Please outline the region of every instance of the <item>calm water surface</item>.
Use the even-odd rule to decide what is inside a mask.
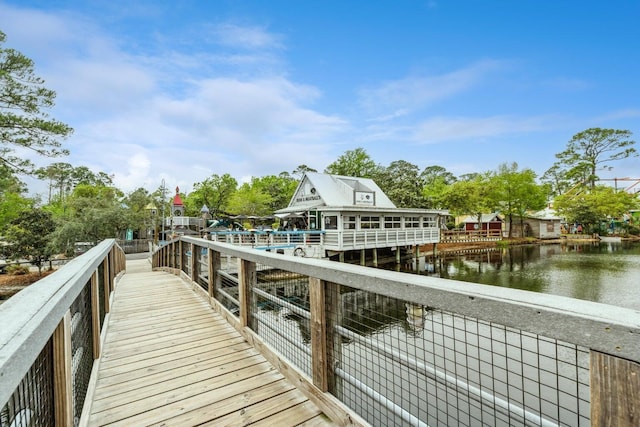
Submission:
[[[640,310],[640,242],[621,242],[619,243],[579,243],[519,246],[502,249],[483,250],[479,252],[455,254],[443,254],[435,259],[431,257],[401,266],[403,271],[471,282],[533,291],[593,301]],[[387,264],[384,268],[396,268]]]

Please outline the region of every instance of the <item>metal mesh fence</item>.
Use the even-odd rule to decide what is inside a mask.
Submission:
[[[415,305],[387,297],[342,287],[339,307],[327,307],[342,338],[340,345],[334,346],[333,365],[339,378],[334,394],[373,425],[484,426],[556,425],[589,426],[589,350],[574,345],[429,307]]]
[[[230,256],[222,256],[220,262],[220,268],[217,275],[218,279],[214,286],[214,294],[223,307],[229,310],[234,316],[239,317],[239,309],[240,305],[239,300],[238,275],[238,259]]]
[[[73,396],[74,425],[78,425],[85,399],[93,364],[93,340],[92,335],[91,312],[90,282],[83,289],[70,308],[71,316],[72,368]]]
[[[98,295],[99,301],[98,301],[100,321],[100,325],[103,326],[104,324],[104,320],[106,315],[105,298],[105,285],[104,268],[104,264],[102,263],[98,266],[97,275]]]
[[[10,398],[0,410],[0,427],[35,426],[54,426],[53,380],[53,368],[52,341],[49,340]]]
[[[299,369],[307,375],[311,376],[311,363],[309,297],[309,283],[308,276],[276,269],[263,265],[257,264],[257,285],[254,289],[255,299],[255,305],[252,309],[257,330],[262,339]]]
[[[204,291],[208,292],[208,280],[209,276],[208,265],[208,250],[205,248],[198,248],[200,255],[198,259],[198,264],[197,283]]]

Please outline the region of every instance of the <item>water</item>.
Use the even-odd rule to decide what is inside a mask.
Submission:
[[[625,242],[607,243],[591,242],[578,243],[516,246],[502,249],[493,248],[459,254],[441,253],[437,258],[429,257],[420,259],[417,264],[413,261],[400,266],[402,271],[489,285],[500,286],[594,301],[617,306],[640,310],[640,242]],[[386,264],[382,268],[397,269],[396,264]]]

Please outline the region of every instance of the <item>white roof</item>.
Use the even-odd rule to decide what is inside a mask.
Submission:
[[[499,222],[503,220],[502,219],[499,214],[495,213],[492,213],[488,214],[482,214],[481,217],[481,223],[495,222]],[[476,215],[470,215],[465,218],[462,222],[465,223],[477,223],[478,221],[478,216]]]
[[[307,172],[301,180],[287,208],[279,210],[278,212],[287,212],[325,206],[330,207],[365,207],[391,209],[397,208],[373,180],[368,178],[353,177]]]

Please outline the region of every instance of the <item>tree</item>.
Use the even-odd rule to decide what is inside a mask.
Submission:
[[[443,204],[443,196],[448,186],[456,182],[457,178],[451,173],[447,171],[443,166],[433,165],[427,167],[421,172],[420,177],[423,185],[422,194],[426,208],[439,209],[444,209],[448,207]]]
[[[305,164],[302,164],[297,167],[292,173],[294,175],[298,177],[298,178],[302,178],[303,175],[308,172],[317,172],[317,170],[310,167]]]
[[[478,224],[481,224],[481,219],[483,211],[491,209],[491,205],[489,195],[490,191],[488,179],[487,175],[477,174],[475,178],[470,180],[458,181],[448,186],[441,196],[441,203],[445,206],[456,216],[465,215],[475,215],[478,219]]]
[[[30,160],[19,157],[16,153],[16,149],[28,149],[39,155],[49,157],[55,157],[68,154],[67,150],[62,149],[60,139],[65,138],[72,133],[72,128],[61,122],[52,119],[43,111],[54,106],[55,92],[44,87],[44,80],[34,75],[34,65],[33,61],[14,49],[2,47],[7,37],[4,33],[0,31],[0,163],[20,173],[33,173],[34,165]]]
[[[451,172],[447,171],[444,167],[436,165],[432,165],[427,167],[421,172],[420,177],[424,184],[425,185],[430,185],[435,182],[442,183],[448,185],[452,184],[458,180]]]
[[[419,175],[419,170],[418,166],[404,160],[392,161],[387,168],[381,168],[377,174],[376,181],[383,191],[392,201],[397,207],[404,208],[416,208],[423,207],[425,203],[422,192],[424,187],[423,182]]]
[[[493,200],[493,206],[509,219],[509,238],[512,238],[513,222],[514,215],[520,219],[521,231],[524,226],[524,217],[529,211],[542,209],[545,206],[547,193],[545,187],[541,186],[536,183],[536,175],[534,171],[530,169],[525,169],[518,172],[518,166],[515,162],[511,164],[504,164],[500,165],[498,171],[491,178],[491,190],[490,195]]]
[[[268,194],[271,198],[269,209],[271,214],[277,210],[287,207],[294,193],[298,183],[294,178],[290,176],[288,172],[281,172],[278,176],[272,175],[252,179],[252,186],[257,186],[264,193]]]
[[[362,147],[354,150],[348,150],[335,161],[326,167],[325,172],[331,174],[356,177],[374,178],[380,169]]]
[[[22,195],[26,192],[26,187],[15,175],[12,170],[0,163],[0,235],[2,234],[2,230],[23,211],[31,209],[35,201]]]
[[[554,208],[571,223],[581,224],[588,230],[592,232],[600,231],[600,224],[608,222],[611,218],[620,218],[630,210],[638,207],[638,198],[637,194],[631,194],[624,191],[618,191],[608,186],[596,186],[591,192],[584,192],[577,195],[569,194],[564,194],[554,199]]]
[[[244,183],[232,196],[229,202],[229,210],[237,214],[252,216],[265,216],[273,213],[270,208],[272,201],[272,197],[264,191],[259,186],[248,183]]]
[[[229,173],[220,176],[215,174],[201,182],[195,183],[193,191],[184,199],[185,205],[189,212],[193,213],[200,217],[200,210],[204,204],[209,208],[210,213],[214,218],[222,213],[226,213],[231,196],[237,191],[238,182]]]
[[[15,260],[26,259],[33,265],[37,266],[40,274],[41,273],[43,264],[49,259],[52,254],[52,248],[49,244],[49,237],[55,229],[55,224],[50,213],[41,209],[35,209],[21,212],[17,218],[12,221],[5,231],[5,239],[9,244],[5,249],[9,258]]]
[[[59,225],[51,237],[54,248],[60,252],[70,253],[75,242],[88,242],[97,243],[107,238],[115,238],[122,237],[128,228],[134,228],[139,226],[139,219],[122,203],[123,195],[118,189],[111,187],[80,184],[76,186],[67,201],[67,208],[54,217]]]
[[[638,156],[634,147],[635,141],[631,139],[632,133],[627,130],[604,129],[598,128],[591,128],[574,135],[563,152],[556,154],[558,161],[554,166],[559,163],[560,168],[566,171],[566,177],[570,179],[575,183],[582,181],[593,190],[598,179],[596,172],[600,170],[611,170],[610,162],[627,158],[631,156]]]

